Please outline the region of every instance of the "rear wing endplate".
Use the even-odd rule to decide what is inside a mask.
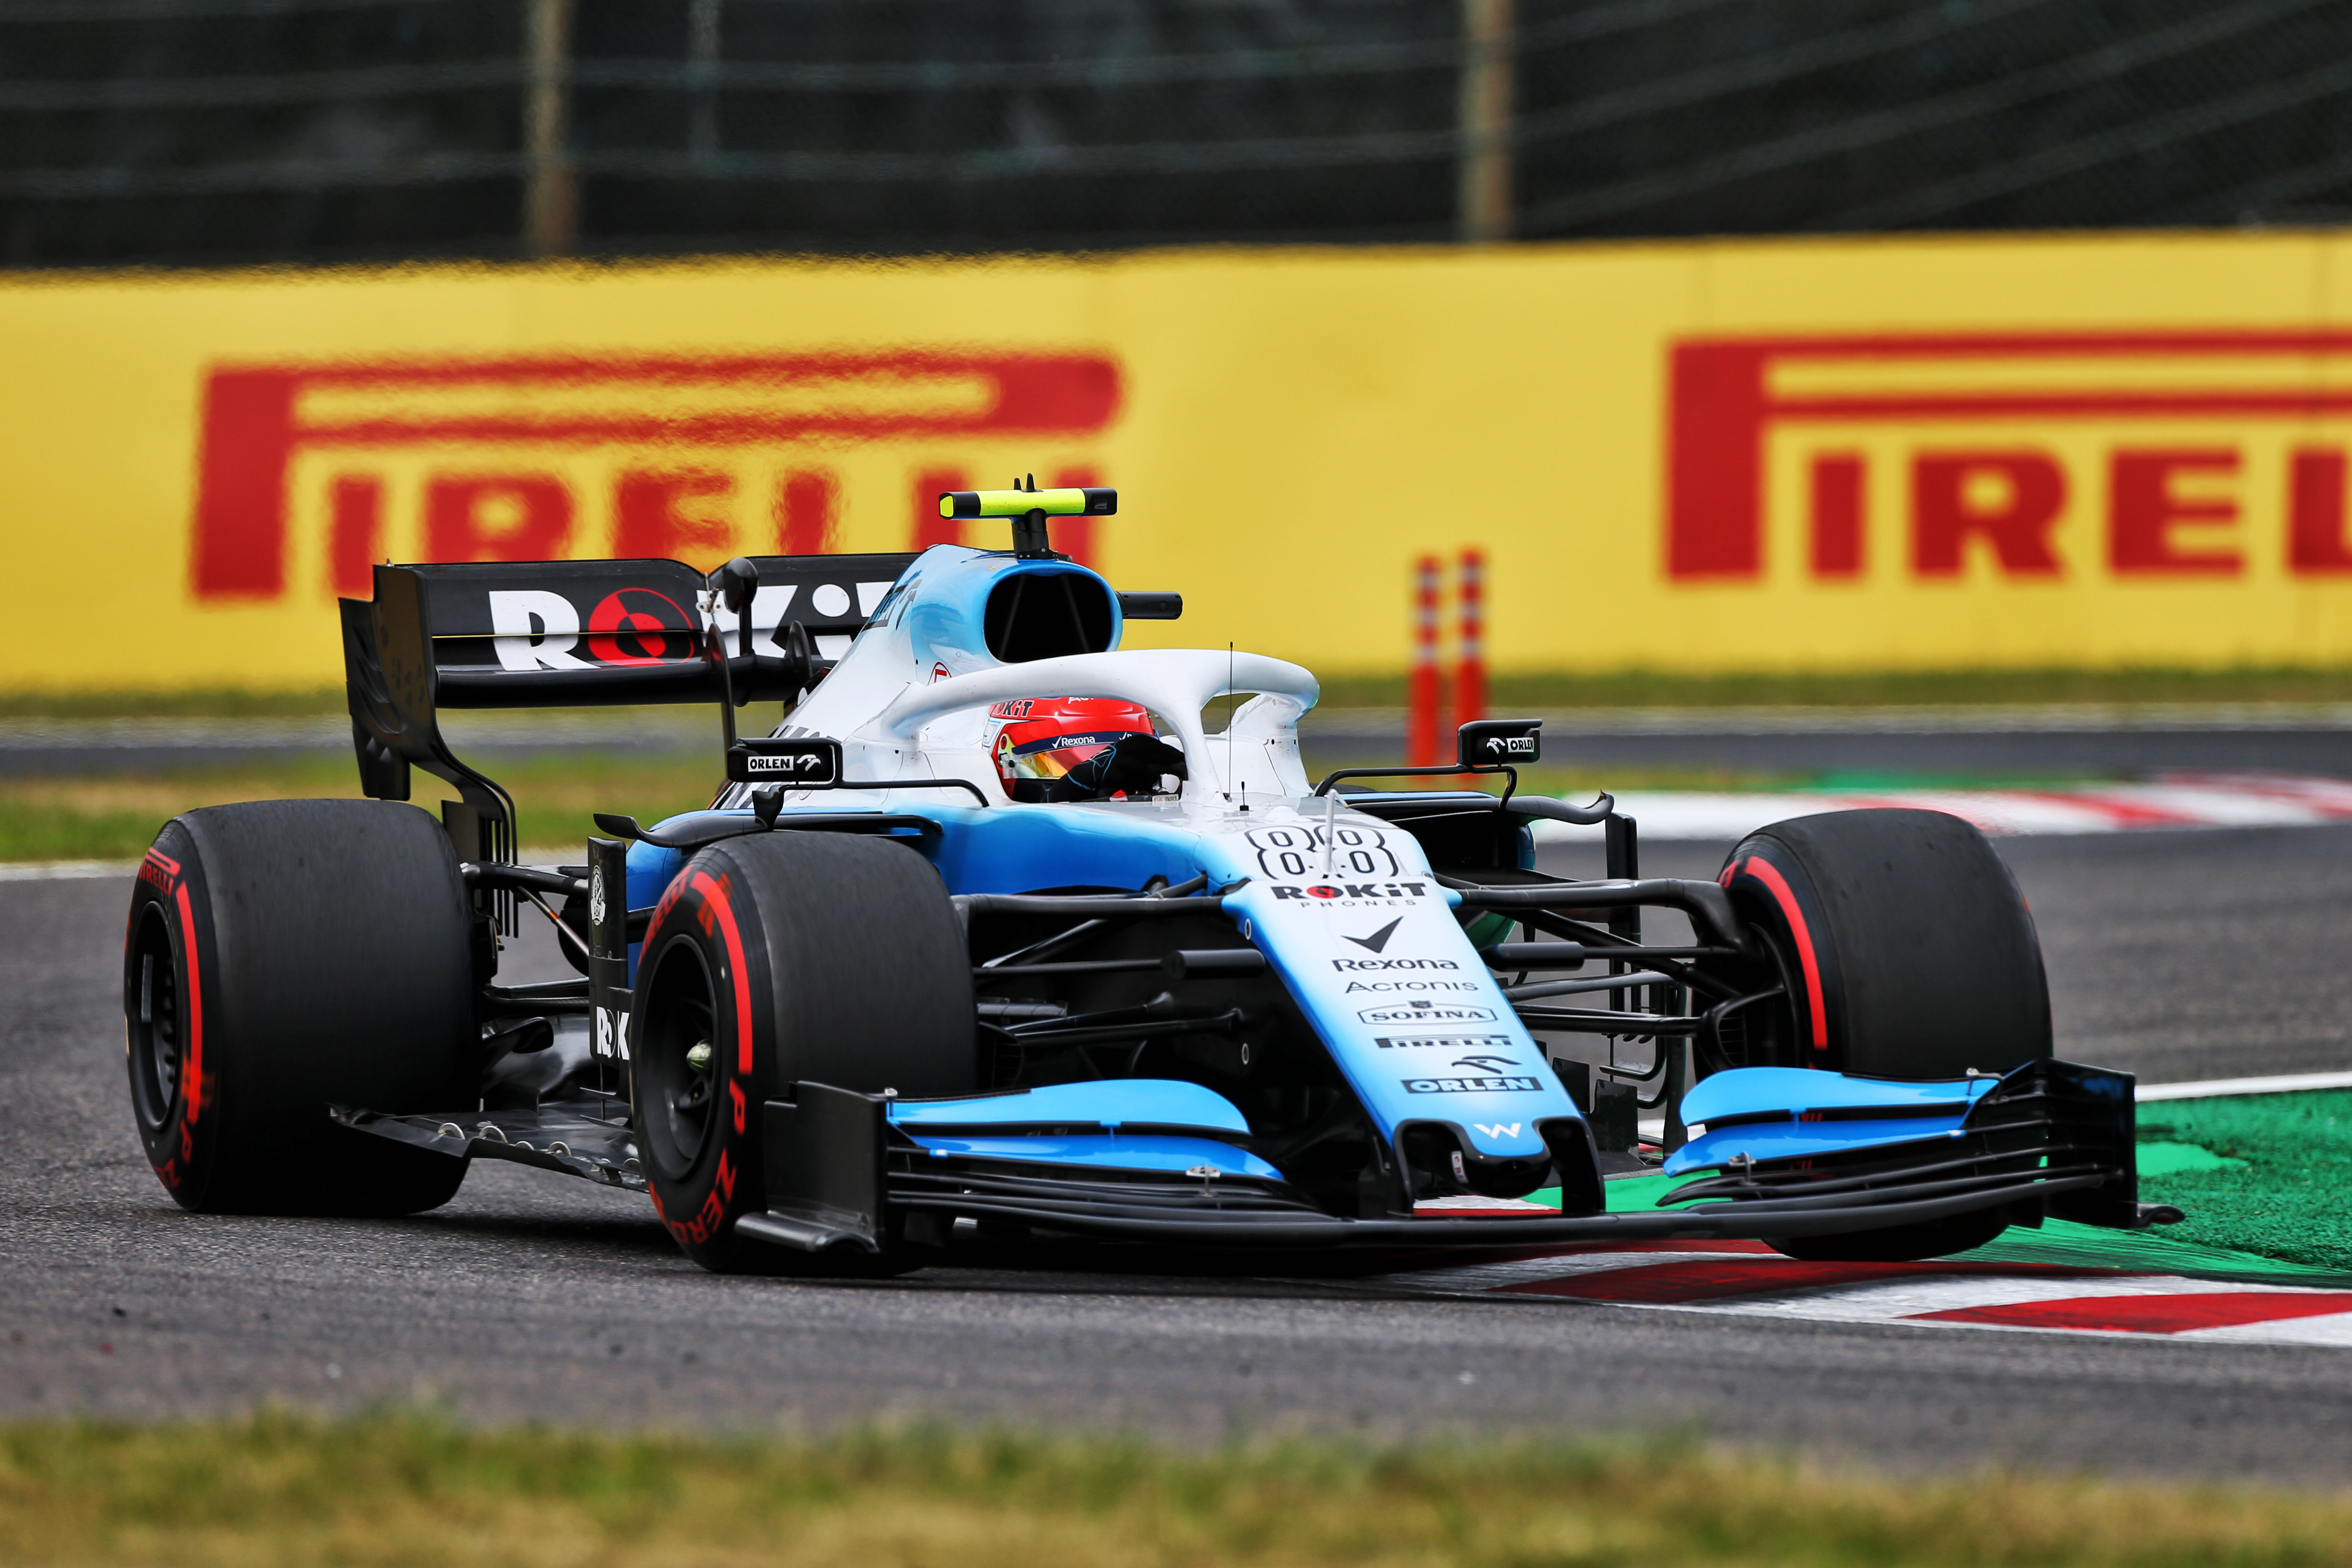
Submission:
[[[723,635],[737,700],[792,700],[815,679],[810,661],[835,659],[915,556],[911,554],[751,556],[758,573],[748,648],[731,612],[702,610],[703,575],[677,560],[641,559],[376,566],[373,601],[341,601],[348,698],[362,789],[373,798],[408,800],[412,768],[421,768],[457,788],[464,805],[445,808],[445,818],[465,859],[512,860],[515,849],[513,802],[503,789],[455,757],[436,727],[439,710],[719,701],[723,684],[708,639],[713,623]]]

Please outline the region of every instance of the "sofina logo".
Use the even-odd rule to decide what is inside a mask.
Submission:
[[[1486,1006],[1420,1002],[1363,1009],[1357,1014],[1360,1021],[1370,1024],[1402,1024],[1435,1026],[1465,1023],[1492,1023],[1496,1021],[1495,1013]]]
[[[1687,340],[1672,348],[1664,567],[1681,583],[1758,581],[1769,570],[1768,539],[1786,540],[1812,580],[1836,583],[1871,575],[1930,584],[1978,573],[2028,583],[2095,576],[2123,584],[2239,577],[2259,572],[2305,579],[2352,575],[2352,541],[2347,538],[2347,433],[2318,435],[2319,422],[2352,416],[2352,333],[2184,331],[2180,332],[1874,335]]]

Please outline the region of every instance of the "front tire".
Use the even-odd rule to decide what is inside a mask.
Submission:
[[[135,1120],[152,1167],[180,1205],[199,1212],[348,1215],[411,1214],[446,1203],[463,1180],[466,1162],[337,1127],[327,1112],[334,1102],[390,1113],[446,1110],[474,1104],[469,912],[453,847],[437,822],[414,805],[325,800],[249,803],[195,810],[167,823],[142,861],[128,919],[124,985],[128,1063]]]
[[[1757,1033],[1775,1044],[1778,1063],[1891,1079],[1930,1080],[2005,1071],[2052,1054],[2053,1035],[2046,977],[2032,921],[2011,872],[1979,829],[1958,817],[1927,810],[1883,809],[1829,813],[1781,822],[1750,835],[1727,857],[1721,878],[1743,917],[1769,944],[1788,997]],[[1998,1209],[1920,1225],[1771,1241],[1787,1257],[1821,1261],[1899,1261],[1945,1256],[1987,1244],[2007,1228],[2009,1215]]]
[[[919,1099],[974,1093],[981,1085],[968,947],[936,870],[908,848],[878,837],[782,831],[726,839],[698,853],[663,894],[640,950],[631,1038],[631,1101],[655,1207],[679,1247],[698,1264],[718,1272],[888,1272],[914,1265],[902,1248],[883,1258],[814,1256],[735,1235],[736,1218],[766,1210],[763,1103],[798,1081]]]
[[[1998,1073],[2051,1056],[2053,1033],[2046,978],[2033,923],[2011,874],[1981,832],[1959,817],[1926,810],[1875,809],[1828,813],[1785,821],[1759,830],[1735,847],[1719,875],[1744,920],[1773,946],[1789,994],[1778,1018],[1777,1063],[1896,1079],[1948,1079],[1976,1071]]]

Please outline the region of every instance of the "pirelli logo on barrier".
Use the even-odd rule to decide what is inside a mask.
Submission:
[[[2352,539],[2347,531],[2347,446],[2352,443],[2352,333],[2302,331],[1879,334],[1685,339],[1672,346],[1666,459],[1665,574],[1676,584],[1811,579],[1814,583],[2105,580],[2118,584],[2248,577],[2324,579],[2352,576]]]
[[[938,518],[937,494],[971,483],[971,464],[998,443],[1081,453],[1052,483],[1089,486],[1106,482],[1083,448],[1115,419],[1123,391],[1118,361],[1101,353],[981,353],[908,348],[871,353],[775,355],[555,355],[215,364],[205,375],[191,542],[190,585],[199,604],[280,599],[292,591],[368,595],[371,565],[383,560],[453,562],[652,556],[709,563],[735,553],[832,553],[845,505],[893,513],[889,549],[961,541],[978,526]],[[1091,547],[1090,520],[1071,520],[1055,540],[1083,559]],[[889,494],[844,497],[846,469]]]

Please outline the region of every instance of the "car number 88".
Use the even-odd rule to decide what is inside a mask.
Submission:
[[[1392,877],[1402,874],[1402,865],[1379,829],[1341,826],[1335,830],[1328,868],[1325,862],[1326,832],[1319,825],[1255,829],[1246,839],[1256,850],[1260,868],[1268,878],[1295,879],[1311,875],[1339,874]]]

